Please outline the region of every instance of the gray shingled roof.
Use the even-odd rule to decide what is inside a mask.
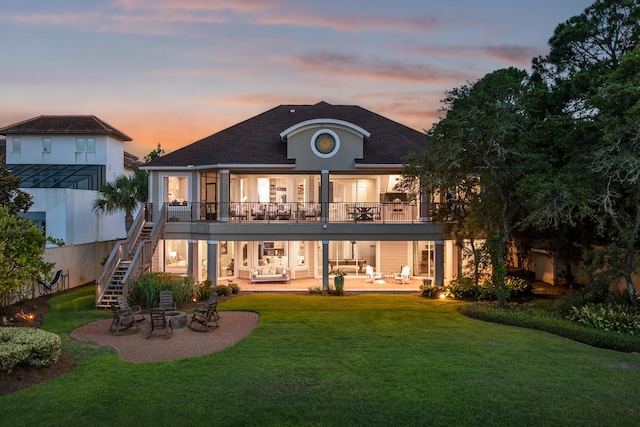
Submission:
[[[131,141],[132,138],[105,122],[93,115],[42,115],[14,124],[0,128],[0,134],[4,135],[15,134],[105,134],[122,141]]]
[[[291,164],[295,161],[286,158],[286,144],[280,140],[279,133],[296,124],[310,119],[335,119],[350,122],[363,128],[372,134],[364,140],[363,159],[356,161],[363,164],[402,164],[402,159],[410,152],[422,152],[426,146],[426,134],[417,131],[358,106],[344,105],[333,105],[323,102],[313,105],[281,105],[159,158],[145,165],[150,167],[229,164]]]

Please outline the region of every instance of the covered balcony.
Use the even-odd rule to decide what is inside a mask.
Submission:
[[[227,202],[217,203],[195,202],[166,203],[167,221],[172,222],[195,222],[199,221],[220,222],[251,223],[299,223],[318,222],[341,223],[382,223],[418,223],[429,222],[438,205],[434,203],[429,205],[426,215],[421,212],[419,203],[405,203],[397,201],[389,203],[369,202],[332,202],[328,203],[310,202]]]

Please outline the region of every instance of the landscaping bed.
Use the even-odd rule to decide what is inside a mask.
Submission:
[[[63,351],[54,365],[43,368],[35,368],[28,366],[17,365],[10,373],[0,374],[0,395],[8,394],[35,384],[43,382],[61,375],[72,370],[75,365],[75,361],[72,355]],[[4,322],[5,318],[8,324],[0,326],[19,327],[30,327],[37,328],[41,327],[44,316],[49,310],[47,302],[51,296],[49,295],[4,307],[0,307],[0,319]],[[33,315],[32,319],[29,315]]]

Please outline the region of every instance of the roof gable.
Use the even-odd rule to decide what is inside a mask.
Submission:
[[[422,133],[377,114],[358,106],[350,105],[332,105],[325,102],[321,102],[314,105],[281,105],[161,157],[145,165],[145,168],[178,167],[208,165],[290,165],[296,161],[288,158],[286,143],[282,142],[281,133],[302,123],[322,119],[330,119],[337,122],[346,122],[366,131],[362,159],[357,163],[368,164],[402,164],[402,160],[409,152],[422,152],[426,145],[426,136]]]
[[[16,134],[105,134],[122,141],[132,141],[132,138],[95,116],[91,115],[42,115],[14,124],[0,128],[0,134],[7,135]]]

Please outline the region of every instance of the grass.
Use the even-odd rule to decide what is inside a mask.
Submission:
[[[285,426],[318,425],[568,425],[637,425],[640,409],[634,402],[640,371],[640,355],[595,348],[544,332],[478,321],[458,314],[463,302],[433,300],[403,295],[363,295],[344,297],[256,294],[236,297],[221,304],[220,310],[250,310],[260,313],[259,327],[240,343],[212,355],[175,361],[137,364],[120,360],[112,350],[68,339],[68,333],[77,326],[109,315],[93,310],[93,290],[83,289],[51,300],[52,308],[42,328],[62,335],[64,348],[79,359],[75,370],[54,380],[0,398],[1,425],[84,425],[262,425]]]

